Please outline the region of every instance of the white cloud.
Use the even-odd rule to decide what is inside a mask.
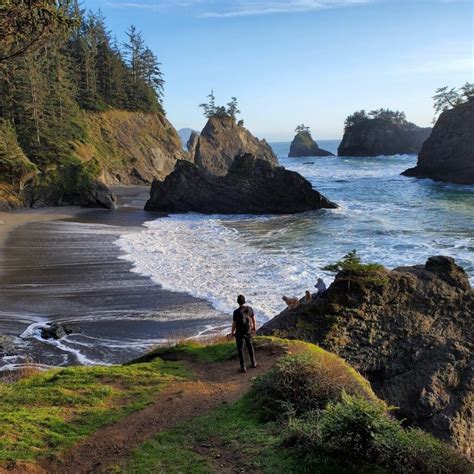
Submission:
[[[371,3],[375,0],[283,0],[263,1],[239,1],[235,2],[235,7],[231,9],[219,11],[209,11],[200,16],[207,17],[215,17],[219,18],[249,16],[258,16],[274,14],[289,13],[298,13],[338,7],[358,5]]]

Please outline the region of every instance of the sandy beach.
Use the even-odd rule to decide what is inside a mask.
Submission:
[[[140,355],[149,347],[176,338],[191,337],[226,325],[222,315],[212,308],[208,302],[188,295],[164,290],[149,278],[135,273],[130,263],[120,259],[120,248],[113,243],[125,232],[140,232],[144,221],[158,219],[160,215],[147,213],[142,210],[143,200],[147,195],[147,188],[119,188],[118,193],[118,209],[114,211],[99,209],[57,208],[18,211],[2,217],[2,247],[0,281],[0,335],[9,337],[17,347],[16,356],[0,359],[0,367],[13,367],[26,361],[52,366],[77,364],[120,363]],[[67,324],[75,328],[74,333],[59,340],[43,340],[41,329],[52,323]]]

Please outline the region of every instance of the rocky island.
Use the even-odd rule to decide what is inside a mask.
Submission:
[[[338,273],[335,280],[324,295],[309,304],[302,304],[295,310],[286,310],[272,319],[259,330],[260,334],[295,338],[313,342],[341,356],[369,379],[375,392],[389,404],[399,407],[399,416],[444,440],[449,441],[468,456],[472,456],[473,404],[473,373],[472,357],[474,346],[474,294],[466,274],[450,257],[430,257],[425,264],[388,270],[362,265],[353,270],[344,270]]]
[[[338,148],[338,156],[372,156],[406,154],[417,154],[431,132],[431,128],[421,128],[407,121],[404,113],[385,109],[379,109],[367,113],[363,110],[350,115],[346,120],[343,138]]]
[[[226,175],[233,161],[236,156],[245,153],[251,153],[263,160],[268,161],[271,165],[276,165],[278,160],[271,148],[265,140],[260,140],[253,136],[241,123],[237,122],[235,118],[225,113],[211,115],[205,126],[197,139],[194,149],[194,162],[199,168],[212,175],[222,176]]]
[[[324,208],[336,208],[337,206],[312,188],[311,184],[299,174],[274,165],[249,153],[235,157],[226,176],[212,176],[196,165],[185,161],[178,161],[175,170],[162,182],[155,180],[152,185],[150,197],[144,208],[148,211],[175,212],[196,212],[208,214],[289,214]]]
[[[437,121],[429,138],[424,143],[418,158],[417,166],[404,171],[402,175],[420,178],[429,178],[439,181],[446,181],[461,184],[474,184],[474,97],[466,102],[461,103],[450,109],[443,112]]]
[[[305,127],[304,125],[300,125],[295,130],[296,134],[291,144],[288,156],[291,157],[308,157],[331,156],[335,156],[330,152],[320,148],[319,147],[316,141],[312,138],[309,127]]]

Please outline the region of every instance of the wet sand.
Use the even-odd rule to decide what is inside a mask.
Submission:
[[[40,364],[58,365],[123,362],[143,353],[148,347],[176,338],[190,337],[228,325],[227,316],[215,311],[208,302],[187,295],[163,290],[150,279],[133,272],[130,263],[120,259],[120,250],[114,243],[123,232],[139,232],[143,222],[161,217],[156,214],[143,212],[142,207],[148,190],[144,188],[121,188],[119,192],[119,208],[115,211],[100,210],[48,209],[43,212],[29,211],[35,217],[27,224],[27,216],[9,219],[11,232],[6,236],[0,261],[0,334],[14,338],[19,356],[4,358],[0,366],[14,366],[28,359]],[[41,339],[41,328],[51,322],[72,324],[76,328],[76,332],[58,341]]]

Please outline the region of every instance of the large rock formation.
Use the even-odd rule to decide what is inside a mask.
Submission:
[[[332,153],[323,149],[319,148],[318,144],[313,139],[309,131],[306,131],[297,133],[292,142],[290,148],[288,156],[291,157],[308,157],[329,156],[333,156]]]
[[[312,188],[311,184],[299,174],[273,165],[266,160],[258,159],[249,153],[235,157],[226,176],[212,176],[197,166],[184,161],[179,161],[174,171],[162,182],[155,180],[152,185],[150,199],[146,204],[145,210],[169,212],[197,212],[209,214],[281,214],[294,213],[323,208],[333,208],[338,207]]]
[[[435,180],[452,182],[462,184],[474,184],[474,100],[471,100],[441,114],[430,136],[425,142],[418,157],[417,166],[407,170],[401,174],[422,178],[431,178]]]
[[[268,162],[273,165],[277,165],[277,158],[268,144],[265,140],[259,140],[251,134],[248,130],[238,123],[232,117],[224,115],[220,116],[215,115],[209,119],[199,137],[195,148],[194,161],[197,166],[210,174],[221,176],[226,175],[235,157],[241,154],[250,153]]]
[[[325,294],[309,304],[300,306],[294,310],[286,310],[264,325],[258,333],[301,339],[314,342],[342,357],[369,379],[375,392],[392,405],[399,407],[398,414],[409,422],[417,425],[442,439],[452,442],[456,447],[469,456],[473,455],[472,435],[474,428],[474,387],[473,383],[474,369],[473,351],[474,347],[474,294],[466,274],[450,257],[430,257],[425,265],[398,268],[392,271],[381,270],[373,272],[340,272]]]
[[[432,128],[421,128],[413,124],[408,122],[404,124],[396,124],[376,118],[367,118],[367,119],[351,126],[346,128],[342,141],[338,148],[338,156],[372,156],[406,154],[417,154],[420,150],[424,142],[428,137]]]

